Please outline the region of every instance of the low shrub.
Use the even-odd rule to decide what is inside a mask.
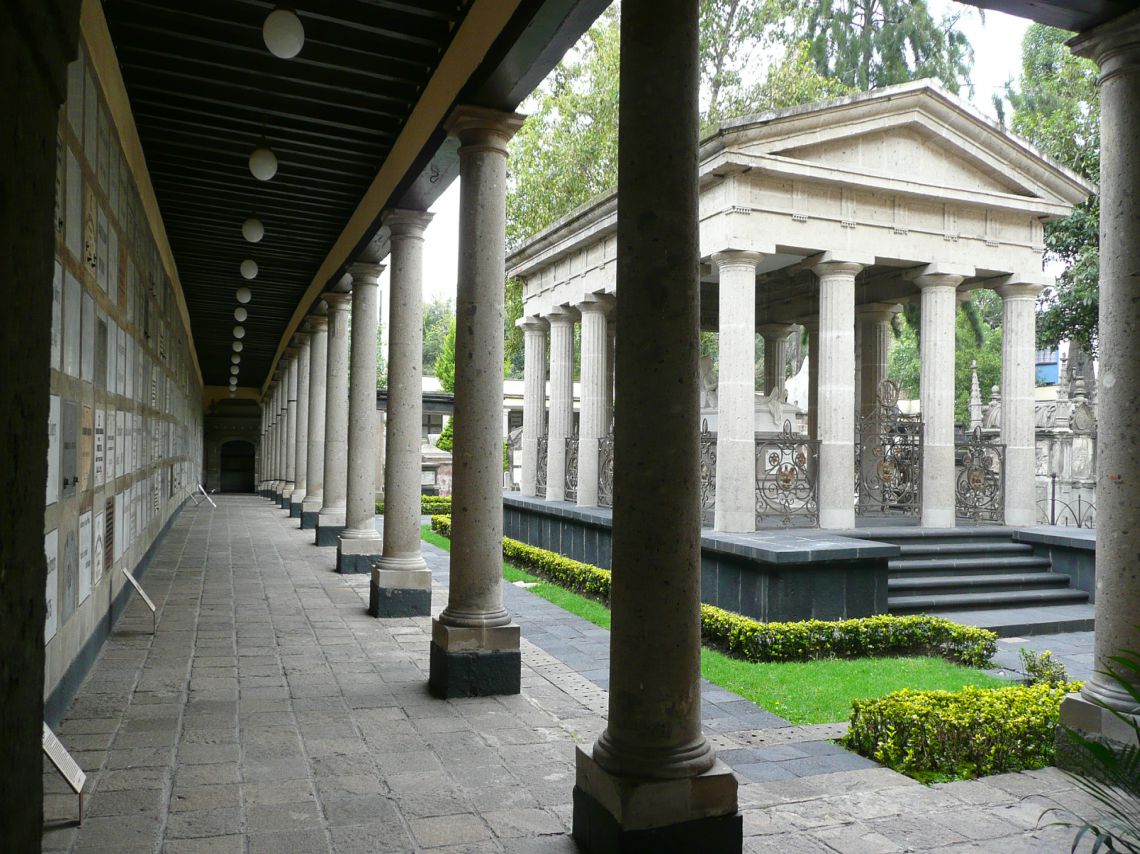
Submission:
[[[450,496],[421,495],[421,515],[427,515],[445,513],[450,513],[452,501]],[[377,515],[383,515],[385,508],[385,503],[381,501],[375,503],[375,511]]]
[[[968,778],[1050,765],[1054,755],[1054,733],[1059,721],[1059,707],[1064,696],[1078,685],[1040,685],[990,689],[966,688],[959,692],[902,690],[880,698],[854,701],[848,734],[842,740],[844,746],[896,770],[920,778]]]
[[[1070,681],[1064,664],[1059,660],[1053,658],[1051,651],[1046,650],[1039,654],[1030,649],[1020,648],[1019,653],[1028,684],[1033,685],[1040,684],[1055,685],[1064,684]]]
[[[996,652],[996,634],[987,630],[961,625],[938,617],[885,615],[836,621],[813,620],[787,623],[766,623],[704,603],[701,608],[703,642],[738,658],[759,662],[799,661],[835,657],[849,658],[894,655],[933,654],[968,666],[985,667]],[[503,553],[506,560],[517,567],[529,569],[558,585],[609,602],[611,572],[504,537]],[[432,531],[450,539],[450,516],[438,515],[432,517]]]

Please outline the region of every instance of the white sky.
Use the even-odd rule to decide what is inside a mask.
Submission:
[[[1011,78],[1016,79],[1020,74],[1021,43],[1029,22],[1000,12],[985,11],[983,22],[981,13],[976,8],[964,6],[950,0],[929,0],[928,4],[934,16],[939,17],[945,12],[963,13],[959,26],[968,36],[974,48],[975,58],[971,77],[974,87],[972,102],[979,111],[990,117],[995,117],[991,99],[993,92],[1002,93],[1006,82]],[[425,302],[436,296],[454,299],[456,290],[459,183],[456,179],[431,209],[436,216],[425,232],[423,289]],[[387,269],[381,279],[382,293],[387,294]]]

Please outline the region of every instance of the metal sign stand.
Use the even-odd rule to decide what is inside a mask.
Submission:
[[[134,589],[142,599],[152,613],[152,634],[156,634],[156,607],[139,583],[124,565],[121,570],[123,574],[128,580]]]
[[[202,485],[199,483],[196,490],[187,488],[188,496],[193,499],[196,507],[200,505],[203,499],[210,503],[211,507],[216,509],[217,505],[213,501]]]
[[[78,823],[82,825],[84,814],[84,798],[83,787],[87,776],[70,755],[45,722],[43,726],[42,748],[56,769],[78,796],[79,809],[78,814]]]

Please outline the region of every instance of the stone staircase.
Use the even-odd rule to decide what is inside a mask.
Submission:
[[[898,545],[902,553],[889,561],[888,606],[890,614],[934,614],[965,623],[987,627],[1005,636],[1091,630],[1093,611],[1087,592],[1071,587],[1068,575],[1053,571],[1050,558],[1034,555],[1031,545],[1014,542],[1011,529],[979,526],[948,529],[898,528],[872,528],[861,531],[860,537]]]

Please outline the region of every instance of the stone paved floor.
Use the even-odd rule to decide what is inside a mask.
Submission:
[[[157,636],[150,635],[150,614],[134,601],[59,728],[59,736],[89,774],[87,818],[80,829],[74,822],[76,802],[56,775],[45,768],[45,852],[319,852],[448,851],[569,852],[574,743],[589,743],[604,725],[607,633],[512,585],[504,593],[523,630],[523,690],[521,696],[439,701],[426,693],[429,619],[375,621],[365,613],[367,578],[337,576],[331,550],[318,550],[284,513],[256,497],[223,497],[216,512],[205,506],[183,510],[159,549],[143,581],[160,610]],[[739,778],[747,852],[1068,852],[1070,831],[1038,827],[1041,810],[1059,801],[1079,809],[1084,801],[1054,769],[927,787],[830,744],[839,727],[795,727],[725,690],[705,685],[705,728]],[[425,545],[436,579],[433,610],[446,603],[447,555]]]

